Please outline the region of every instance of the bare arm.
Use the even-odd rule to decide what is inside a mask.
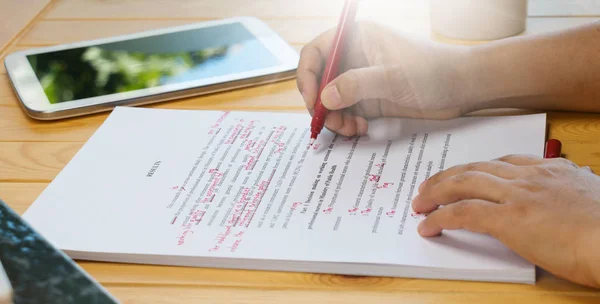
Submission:
[[[341,74],[324,89],[321,95],[324,106],[331,110],[325,124],[328,129],[347,136],[368,133],[368,119],[385,116],[437,119],[449,119],[479,110],[491,108],[516,108],[542,110],[557,110],[591,112],[600,112],[600,22],[552,33],[508,38],[476,46],[462,46],[437,43],[427,39],[416,39],[377,24],[361,22],[345,59],[347,63]],[[316,38],[303,48],[297,74],[298,87],[304,98],[308,110],[312,111],[318,92],[318,80],[335,28]]]
[[[595,112],[600,112],[600,21],[590,24],[563,31],[540,35],[515,37],[473,47],[467,53],[464,67],[460,68],[465,92],[469,92],[467,102],[473,109],[494,108],[514,108]]]

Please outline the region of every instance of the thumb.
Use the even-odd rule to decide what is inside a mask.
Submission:
[[[388,70],[384,67],[380,65],[369,67],[349,70],[337,77],[326,86],[321,93],[321,99],[323,106],[329,110],[337,110],[349,107],[357,103],[362,100],[371,99],[387,99],[390,95],[390,84],[388,80]]]

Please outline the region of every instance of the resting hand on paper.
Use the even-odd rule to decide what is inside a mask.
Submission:
[[[497,160],[456,166],[434,175],[420,186],[418,195],[413,199],[413,208],[416,212],[431,213],[419,224],[418,231],[424,237],[438,236],[444,229],[464,229],[475,232],[488,234],[498,239],[522,257],[556,275],[584,285],[600,287],[600,178],[587,169],[579,167],[564,158],[546,159],[528,156],[515,155],[501,158]]]
[[[460,116],[467,110],[462,101],[461,91],[456,90],[455,81],[459,77],[453,65],[463,57],[465,48],[454,46],[446,46],[409,38],[384,27],[369,23],[357,23],[347,47],[347,55],[343,58],[340,75],[324,88],[322,95],[323,106],[332,110],[325,120],[325,127],[344,136],[364,135],[367,131],[367,119],[385,116],[400,116],[418,118],[445,119]],[[320,84],[320,78],[337,29],[334,28],[322,34],[302,49],[297,75],[298,88],[311,115],[315,104]]]

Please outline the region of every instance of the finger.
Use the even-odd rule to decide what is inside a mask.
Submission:
[[[320,35],[308,44],[302,48],[296,74],[297,75],[296,80],[298,89],[302,95],[304,100],[307,105],[307,108],[312,109],[314,105],[318,93],[319,79],[322,72],[326,57],[331,47],[331,41],[335,33],[335,29],[330,29]]]
[[[348,112],[340,111],[332,111],[326,118],[325,123],[325,127],[331,131],[347,137],[351,137],[356,135],[361,136],[367,134],[368,128],[367,121],[362,117],[354,115]]]
[[[296,80],[298,89],[300,92],[307,108],[311,111],[314,107],[318,90],[318,85],[320,72],[316,72],[321,69],[321,64],[322,66],[320,55],[316,48],[312,48],[308,49],[302,49],[300,65],[305,65],[297,69],[297,75]],[[309,67],[305,66],[312,65]]]
[[[380,65],[369,67],[349,70],[340,75],[328,84],[323,90],[321,94],[321,99],[324,106],[330,110],[337,110],[347,108],[357,103],[362,100],[375,100],[382,99],[389,100],[391,95],[391,89],[388,77],[389,70],[385,67]]]
[[[508,155],[495,159],[498,161],[507,163],[518,166],[535,165],[541,164],[544,163],[545,159],[537,156],[531,155]]]
[[[343,112],[342,117],[342,122],[341,127],[336,131],[340,134],[344,136],[349,137],[357,135],[357,125],[356,121],[353,116],[349,113],[345,112]]]
[[[462,229],[468,230],[474,232],[495,235],[498,228],[499,219],[498,214],[500,210],[501,206],[488,201],[475,199],[473,200],[464,200],[441,208],[428,215],[418,226],[418,233],[422,236],[426,237],[437,236],[445,229],[451,230]]]
[[[413,209],[418,212],[427,213],[433,211],[441,205],[447,205],[461,200],[472,199],[480,199],[490,201],[496,203],[503,203],[512,190],[511,185],[508,180],[484,172],[470,171],[460,174],[451,176],[430,187],[425,187],[424,191],[418,195],[413,200]]]
[[[325,121],[324,126],[329,130],[335,133],[341,134],[339,132],[342,128],[344,124],[343,117],[343,111],[332,111],[330,112],[329,112],[325,119]]]
[[[522,169],[506,162],[496,161],[491,161],[489,162],[476,162],[458,165],[433,175],[419,186],[419,192],[423,192],[426,187],[431,187],[451,176],[457,175],[473,171],[488,173],[505,179],[515,179],[523,174]]]
[[[343,124],[338,133],[344,136],[351,137],[356,135],[361,136],[365,135],[367,132],[367,121],[363,117],[351,115],[353,114],[346,112],[343,115]]]
[[[522,166],[526,166],[544,164],[563,165],[572,167],[579,168],[579,166],[573,162],[565,158],[559,157],[561,158],[542,158],[537,156],[531,155],[508,155],[498,158],[497,160],[515,165]]]
[[[562,157],[558,157],[560,158],[552,158],[544,159],[544,160],[547,165],[556,166],[562,166],[574,168],[580,168],[579,165],[578,165],[572,161]]]

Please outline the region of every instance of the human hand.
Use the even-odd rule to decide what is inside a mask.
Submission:
[[[404,36],[389,29],[372,23],[361,22],[356,24],[353,36],[348,40],[347,54],[342,61],[340,75],[325,87],[321,95],[323,104],[330,112],[325,122],[325,127],[344,136],[365,135],[368,129],[367,119],[386,116],[438,119],[454,118],[472,110],[465,95],[469,91],[463,87],[462,64],[466,63],[467,47],[443,45]],[[312,115],[319,88],[321,74],[330,49],[336,28],[322,34],[302,49],[297,75],[297,85],[302,94],[308,110]]]
[[[563,158],[545,159],[529,156],[515,155],[488,162],[474,163],[456,166],[436,174],[420,185],[419,194],[413,200],[413,208],[416,212],[431,213],[419,224],[418,231],[422,236],[429,237],[439,235],[443,229],[465,229],[474,232],[488,234],[496,238],[524,258],[558,276],[587,286],[600,287],[600,177]]]

